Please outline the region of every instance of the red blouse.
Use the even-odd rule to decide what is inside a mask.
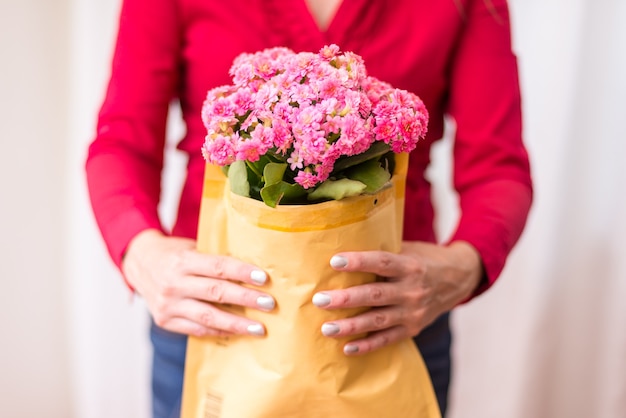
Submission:
[[[189,156],[187,176],[182,193],[177,220],[170,234],[194,238],[196,234],[204,164],[200,149],[206,134],[200,118],[202,104],[208,89],[231,82],[227,71],[236,55],[275,46],[286,46],[296,51],[318,51],[323,45],[333,43],[362,56],[370,74],[421,96],[431,114],[428,136],[411,155],[407,191],[404,239],[434,241],[430,185],[424,177],[432,143],[442,137],[445,113],[455,119],[457,127],[454,149],[454,185],[459,194],[462,216],[452,240],[464,240],[474,245],[481,255],[490,284],[499,276],[507,255],[523,230],[532,195],[528,158],[521,137],[521,112],[516,59],[511,50],[509,16],[506,0],[371,0],[344,0],[325,33],[319,30],[303,0],[124,0],[107,96],[100,111],[96,138],[90,146],[86,167],[90,195],[97,221],[114,262],[119,265],[130,239],[146,228],[163,229],[157,215],[168,105],[176,98],[180,101],[187,132],[177,147]]]

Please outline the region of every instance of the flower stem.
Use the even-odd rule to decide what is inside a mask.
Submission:
[[[249,169],[260,179],[262,178],[262,173],[260,173],[257,169],[254,164],[248,161],[245,161],[246,164]]]

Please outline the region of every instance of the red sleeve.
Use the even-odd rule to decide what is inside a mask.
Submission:
[[[99,114],[96,138],[90,146],[86,163],[86,171],[90,197],[96,219],[113,261],[119,266],[129,241],[140,231],[150,228],[162,229],[157,210],[160,194],[161,174],[163,159],[166,120],[169,104],[175,95],[178,81],[178,60],[180,37],[177,20],[177,11],[173,0],[124,0],[122,7],[118,36],[107,93]]]
[[[467,3],[465,32],[458,46],[452,67],[449,112],[456,122],[457,128],[454,149],[454,185],[459,195],[462,216],[451,240],[461,240],[471,243],[480,253],[485,268],[487,281],[477,290],[478,294],[494,282],[502,270],[507,256],[518,239],[524,227],[532,199],[532,189],[528,156],[522,142],[522,124],[517,62],[511,48],[510,22],[506,0],[474,0]]]

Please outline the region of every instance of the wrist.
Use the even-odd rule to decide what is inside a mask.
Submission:
[[[161,238],[164,236],[162,232],[156,229],[146,229],[141,231],[132,238],[129,242],[127,246],[126,250],[123,255],[122,264],[127,259],[129,255],[139,251],[139,252],[144,248],[151,245],[154,240]]]
[[[451,255],[451,259],[456,267],[457,278],[463,289],[463,298],[458,302],[464,302],[471,298],[480,285],[487,280],[485,271],[480,254],[474,246],[465,241],[454,241],[447,245]]]
[[[127,283],[135,290],[137,284],[133,283],[133,278],[138,268],[138,261],[144,258],[139,254],[145,254],[150,247],[154,245],[153,243],[164,236],[162,232],[156,229],[145,229],[133,237],[130,241],[122,257],[121,266],[121,270]]]

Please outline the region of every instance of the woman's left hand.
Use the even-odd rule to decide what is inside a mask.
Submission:
[[[331,265],[339,271],[375,273],[381,280],[376,282],[340,290],[329,290],[316,293],[313,298],[313,304],[324,309],[335,309],[361,307],[373,307],[366,312],[356,316],[323,324],[322,329],[323,334],[330,337],[343,337],[366,333],[366,337],[352,341],[344,346],[344,353],[348,355],[364,354],[417,334],[439,316],[470,297],[484,276],[481,259],[474,247],[465,242],[457,241],[445,246],[422,242],[405,242],[399,255],[382,251],[346,252],[335,255],[331,260]]]

